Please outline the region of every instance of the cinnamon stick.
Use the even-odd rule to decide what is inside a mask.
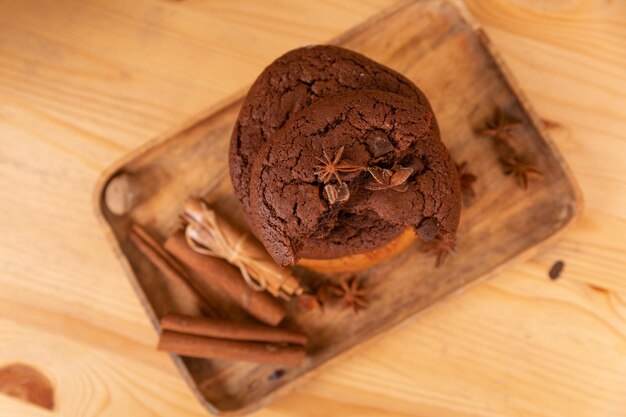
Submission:
[[[175,258],[166,251],[163,248],[153,236],[148,232],[144,228],[137,224],[133,224],[131,227],[131,237],[140,238],[146,244],[173,268],[181,276],[185,276],[185,272],[181,265],[177,262]]]
[[[289,343],[301,345],[305,345],[307,341],[307,335],[295,331],[254,324],[242,323],[238,323],[225,320],[189,316],[177,314],[167,314],[162,318],[160,323],[163,330],[169,330],[181,333],[202,336],[207,336],[222,339],[254,341],[264,342]]]
[[[184,233],[180,231],[168,237],[163,247],[192,270],[202,279],[211,285],[219,288],[250,314],[262,322],[275,326],[286,316],[286,309],[267,293],[255,291],[246,284],[241,275],[240,271],[221,258],[203,255],[196,252],[188,246]]]
[[[302,347],[284,346],[266,343],[248,342],[216,339],[185,334],[164,330],[159,340],[158,350],[166,351],[190,357],[216,359],[237,360],[260,363],[287,365],[300,365],[306,357],[306,350]]]
[[[244,279],[254,290],[266,290],[273,295],[288,300],[294,295],[301,295],[303,290],[298,281],[288,268],[284,268],[276,264],[260,242],[251,235],[243,232],[223,218],[201,199],[189,198],[183,203],[184,210],[182,218],[187,222],[185,233],[189,244],[196,252],[226,259],[240,270]]]
[[[161,247],[161,246],[150,234],[138,225],[133,225],[129,234],[129,239],[146,258],[169,280],[175,285],[188,288],[187,289],[204,303],[205,308],[210,315],[214,317],[219,317],[220,315],[215,307],[211,304],[210,297],[204,289],[200,286],[194,285],[193,280],[188,277],[185,272],[175,259]]]

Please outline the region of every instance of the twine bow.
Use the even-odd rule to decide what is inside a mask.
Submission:
[[[248,235],[244,234],[235,241],[230,242],[220,226],[215,212],[209,208],[205,202],[200,200],[199,203],[201,208],[200,219],[186,213],[184,217],[188,222],[185,232],[186,241],[192,249],[198,253],[224,259],[238,268],[247,284],[256,291],[262,291],[266,289],[268,284],[265,276],[275,276],[280,289],[286,277],[278,275],[271,270],[263,266],[263,260],[254,258],[246,253],[245,246]],[[256,272],[254,278],[249,269]]]

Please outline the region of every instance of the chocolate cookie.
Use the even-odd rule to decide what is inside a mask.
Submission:
[[[251,171],[251,206],[257,231],[270,254],[281,265],[294,264],[301,256],[305,243],[313,239],[327,239],[331,232],[341,226],[345,217],[369,219],[363,223],[371,226],[381,222],[401,227],[413,227],[423,240],[438,238],[453,239],[458,225],[461,206],[458,173],[444,145],[440,140],[435,118],[431,110],[399,95],[378,91],[359,91],[332,96],[318,101],[292,118],[261,149]],[[381,245],[375,238],[371,243],[353,241],[337,242],[343,246],[364,245],[370,250]]]
[[[321,238],[304,239],[299,254],[302,258],[321,259],[333,259],[355,254],[364,253],[385,245],[395,239],[405,230],[407,226],[382,221],[374,211],[364,211],[355,213],[343,210],[338,213],[337,222],[327,235]]]
[[[282,127],[290,117],[319,99],[335,94],[349,91],[365,89],[387,91],[415,100],[423,106],[430,108],[428,101],[422,92],[404,76],[355,52],[334,46],[320,45],[301,48],[289,52],[277,59],[264,70],[252,86],[243,104],[231,138],[229,161],[231,179],[235,192],[241,203],[245,215],[250,218],[250,169],[261,147],[275,131]]]

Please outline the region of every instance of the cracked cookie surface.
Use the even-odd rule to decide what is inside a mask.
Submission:
[[[321,98],[344,92],[358,90],[379,90],[395,93],[415,100],[423,106],[430,108],[428,101],[422,92],[404,76],[355,52],[339,47],[327,45],[318,45],[293,50],[278,58],[263,71],[252,86],[243,104],[231,138],[229,157],[230,176],[236,194],[247,218],[251,218],[250,201],[250,169],[260,149],[272,134],[286,123],[292,116]]]
[[[251,205],[255,227],[268,251],[280,265],[295,264],[310,241],[328,239],[346,218],[363,219],[365,228],[380,223],[401,228],[412,227],[422,238],[431,239],[436,237],[453,238],[458,225],[461,206],[458,173],[445,147],[441,141],[434,116],[431,110],[399,95],[378,91],[359,91],[336,95],[320,100],[295,116],[262,147],[251,171]],[[372,170],[402,171],[410,168],[410,173],[399,187],[372,187]],[[383,245],[375,236],[369,241],[347,240],[336,243],[345,246],[355,246],[361,251],[368,251]],[[345,167],[337,176],[325,177],[320,174],[321,161],[334,160],[336,166]],[[325,190],[329,186],[341,191],[334,194]]]

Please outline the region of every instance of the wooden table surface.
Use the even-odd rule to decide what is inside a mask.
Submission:
[[[392,4],[393,0],[344,1],[164,0],[0,0],[0,273],[0,390],[16,396],[42,398],[46,384],[32,382],[22,368],[3,368],[21,363],[42,373],[54,390],[54,413],[66,416],[200,416],[205,414],[164,353],[155,352],[156,335],[102,233],[92,210],[92,189],[100,172],[122,155],[182,121],[244,89],[270,60],[293,47],[326,41]],[[410,324],[379,339],[349,358],[332,365],[294,392],[256,415],[262,416],[626,416],[626,2],[618,0],[472,0],[466,4],[488,32],[541,116],[549,120],[553,137],[578,178],[587,204],[581,220],[551,249],[440,305]],[[0,416],[47,416],[49,410],[0,394]],[[547,272],[556,260],[566,262],[560,279],[550,280]]]

